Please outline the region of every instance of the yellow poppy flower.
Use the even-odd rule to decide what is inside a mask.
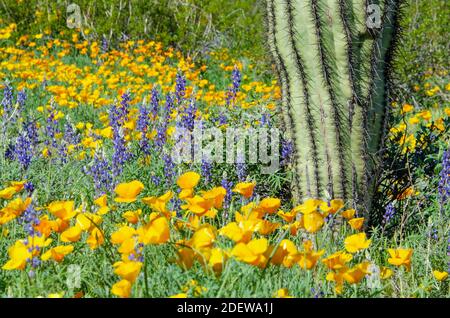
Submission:
[[[341,213],[342,217],[348,220],[353,219],[356,213],[357,212],[353,209],[349,209],[347,210],[346,210]]]
[[[347,237],[344,241],[345,248],[348,252],[353,253],[355,253],[361,250],[368,248],[371,242],[371,240],[367,240],[366,233],[359,233]]]
[[[7,270],[13,270],[17,269],[22,270],[25,268],[28,258],[29,260],[32,256],[31,252],[29,251],[27,246],[21,241],[17,241],[13,246],[8,249],[9,260],[8,260],[6,264],[3,265],[2,269]]]
[[[265,267],[267,260],[266,256],[264,255],[268,249],[268,241],[264,238],[260,239],[255,239],[246,244],[244,243],[238,243],[232,250],[231,254],[237,259],[243,262],[256,266],[261,267]]]
[[[123,226],[121,227],[111,235],[111,243],[114,244],[121,244],[126,240],[137,234],[137,231],[133,228],[129,226]]]
[[[238,183],[232,191],[240,194],[246,198],[248,199],[249,198],[252,196],[254,188],[256,185],[256,183],[252,182],[240,182],[242,183]]]
[[[140,262],[128,262],[118,261],[120,262],[116,262],[113,266],[115,268],[114,273],[124,279],[132,283],[134,282],[139,274],[143,264]]]
[[[130,203],[135,201],[137,197],[144,188],[144,185],[139,181],[135,180],[128,183],[120,183],[120,184],[116,186],[115,190],[114,190],[118,197],[114,198],[116,202],[126,203]]]
[[[279,208],[281,204],[281,203],[280,199],[276,198],[272,198],[271,197],[261,200],[261,202],[259,203],[259,207],[265,212],[268,213],[272,213],[276,212]]]
[[[355,218],[348,220],[348,224],[350,225],[352,229],[357,230],[357,231],[361,229],[364,223],[364,218]]]
[[[413,251],[412,249],[407,249],[400,248],[396,249],[388,249],[388,253],[392,257],[388,258],[388,263],[392,265],[399,266],[404,266],[407,270],[408,271],[410,270],[411,262],[411,258]]]
[[[345,264],[352,260],[353,256],[350,254],[346,253],[342,251],[339,251],[335,253],[322,260],[323,263],[330,269],[335,270],[339,270],[345,267]]]
[[[198,183],[200,179],[200,175],[198,173],[194,172],[186,172],[178,178],[177,183],[178,186],[182,189],[192,189],[197,186]]]
[[[74,201],[55,201],[50,203],[47,207],[48,211],[60,219],[65,221],[69,220],[75,216],[77,212],[74,209]]]
[[[52,248],[45,253],[41,256],[41,259],[45,261],[50,259],[51,258],[57,262],[61,262],[64,258],[64,257],[72,252],[74,248],[72,245],[61,245],[53,248]]]
[[[132,285],[129,281],[125,280],[121,280],[113,285],[111,289],[112,294],[122,298],[127,298],[129,297],[131,293],[131,289]]]
[[[324,224],[324,219],[323,215],[318,212],[313,212],[305,214],[302,217],[303,221],[303,225],[306,231],[310,233],[315,233],[319,230],[321,229]]]
[[[73,226],[68,229],[64,231],[61,235],[61,241],[64,242],[75,242],[79,241],[81,237],[82,229],[78,226]]]
[[[382,280],[390,278],[393,274],[393,271],[387,267],[381,267],[380,270],[380,279],[382,279]]]
[[[439,281],[443,281],[447,279],[448,277],[448,272],[442,271],[443,272],[436,270],[434,270],[433,273],[434,277]]]
[[[170,237],[170,231],[168,222],[165,217],[154,212],[150,214],[150,219],[148,223],[141,227],[137,229],[137,233],[139,237],[139,241],[144,244],[160,244],[164,243],[168,241]]]

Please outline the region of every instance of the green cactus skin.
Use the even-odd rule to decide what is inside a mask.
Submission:
[[[399,14],[401,10],[401,0],[381,0],[377,1],[355,0],[266,0],[266,24],[268,44],[283,93],[280,108],[282,123],[287,136],[293,140],[295,152],[294,167],[296,173],[293,186],[295,202],[307,198],[341,198],[366,215],[370,210],[380,165],[379,161],[386,129],[389,81],[392,57],[397,38]],[[379,5],[381,22],[380,28],[368,27],[369,13],[367,9],[369,4]]]

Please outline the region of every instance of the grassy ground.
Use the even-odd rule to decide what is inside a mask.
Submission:
[[[307,202],[298,207],[292,206],[285,188],[291,178],[288,156],[281,170],[270,176],[260,174],[259,165],[203,164],[188,163],[173,165],[165,157],[173,146],[171,138],[176,125],[188,125],[194,117],[209,127],[239,126],[246,129],[277,125],[278,118],[275,106],[280,97],[279,90],[264,61],[215,49],[193,61],[177,51],[149,41],[126,41],[115,49],[74,37],[66,41],[44,33],[14,39],[15,28],[4,23],[0,28],[0,77],[3,88],[0,133],[0,296],[5,297],[63,296],[68,297],[169,297],[266,297],[291,295],[297,297],[448,297],[450,293],[448,279],[449,221],[450,206],[438,192],[439,185],[448,189],[450,182],[443,169],[449,169],[443,158],[449,143],[448,125],[450,116],[448,67],[439,50],[421,56],[410,48],[414,41],[407,36],[400,55],[421,65],[415,76],[407,76],[404,60],[399,60],[398,94],[392,101],[392,126],[387,145],[384,183],[380,185],[380,227],[371,229],[370,243],[357,226],[361,216],[352,214],[345,202],[334,201],[331,210],[317,202]],[[194,170],[200,177],[198,184],[187,185],[182,174]],[[431,15],[422,15],[414,20],[417,26],[408,31],[412,36]],[[437,1],[435,7],[420,4],[422,13],[433,12],[445,3]],[[133,181],[141,182],[130,185],[123,191],[115,186]],[[441,31],[429,29],[438,43]],[[128,203],[119,201],[125,197],[137,200]],[[97,201],[106,193],[106,204]],[[412,25],[411,17],[405,17],[405,24]],[[193,186],[198,197],[188,193]],[[172,190],[172,198],[163,196]],[[7,97],[11,86],[13,98]],[[155,102],[156,91],[160,102]]]

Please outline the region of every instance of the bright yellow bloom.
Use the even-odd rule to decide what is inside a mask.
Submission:
[[[61,241],[64,242],[75,242],[79,241],[81,237],[82,229],[78,226],[72,226],[61,234]]]
[[[122,215],[126,220],[132,224],[134,224],[138,223],[139,219],[139,217],[142,213],[142,210],[140,209],[133,211],[127,211],[122,214]]]
[[[279,208],[281,204],[281,203],[280,199],[276,198],[272,198],[271,197],[261,200],[261,202],[259,203],[259,207],[265,212],[268,213],[272,213],[276,212]]]
[[[304,214],[309,214],[315,212],[317,212],[319,205],[321,205],[323,202],[321,200],[313,199],[308,199],[302,204],[301,204],[294,208],[295,211],[299,211]]]
[[[216,274],[218,274],[222,272],[224,265],[228,258],[228,256],[226,252],[219,248],[212,248],[210,256],[208,262],[208,266],[210,266]]]
[[[348,220],[348,222],[352,229],[356,230],[360,230],[362,227],[364,223],[364,218],[354,218],[350,220]]]
[[[226,189],[222,187],[215,187],[211,189],[211,190],[203,192],[202,195],[203,198],[208,201],[212,201],[213,203],[214,208],[218,209],[222,208],[224,197],[225,199],[226,193]]]
[[[255,239],[246,244],[244,243],[239,243],[233,248],[231,253],[237,259],[241,261],[252,265],[261,267],[265,267],[268,258],[264,255],[268,249],[268,241],[264,238],[260,239]]]
[[[216,236],[215,234],[216,230],[212,225],[208,224],[204,224],[197,229],[191,238],[189,242],[192,247],[197,250],[203,249],[204,248],[208,248],[212,247],[215,240]]]
[[[346,282],[350,284],[356,284],[360,282],[366,275],[370,273],[368,270],[368,268],[370,264],[367,262],[363,262],[346,271],[343,273],[343,277]]]
[[[237,243],[241,242],[245,243],[249,242],[251,238],[254,231],[256,231],[258,223],[257,221],[249,220],[236,223],[238,222],[231,222],[229,223],[219,230],[219,234],[227,237]]]
[[[7,270],[14,270],[16,269],[23,270],[25,267],[28,259],[31,259],[32,255],[29,251],[27,246],[21,241],[17,241],[13,246],[8,249],[8,254],[10,259],[8,261],[2,268],[2,269]]]
[[[47,208],[50,213],[62,220],[69,220],[75,216],[77,212],[74,209],[74,201],[54,201],[49,204]]]
[[[344,242],[345,248],[348,252],[353,253],[355,253],[361,250],[368,248],[372,240],[368,240],[366,236],[366,233],[359,233],[347,237]]]
[[[411,112],[413,109],[414,111],[414,106],[410,104],[405,104],[402,106],[402,110],[401,113],[404,114],[404,113]]]
[[[148,223],[141,227],[137,229],[137,231],[139,238],[139,242],[146,244],[160,244],[164,243],[168,241],[170,237],[170,231],[168,222],[166,218],[154,212],[150,214],[150,219]]]
[[[290,297],[289,292],[287,288],[282,288],[278,290],[277,290],[275,294],[274,295],[275,298],[293,298],[293,296],[291,296]]]
[[[64,258],[64,257],[72,252],[74,248],[72,245],[61,245],[50,249],[41,256],[41,259],[45,261],[50,259],[51,258],[57,262],[61,262]]]
[[[143,264],[140,262],[136,262],[132,261],[130,262],[126,262],[118,261],[120,262],[116,262],[113,266],[115,268],[114,273],[124,279],[132,283],[134,282],[139,274]]]
[[[128,183],[121,183],[117,185],[114,191],[119,196],[115,198],[116,203],[117,202],[126,203],[130,203],[136,201],[136,198],[144,188],[144,185],[139,181],[135,180]]]
[[[17,192],[15,187],[8,187],[1,190],[0,191],[0,198],[8,200],[12,198]]]
[[[341,213],[342,217],[348,220],[353,219],[356,213],[357,212],[353,209],[349,209],[347,210],[346,210]]]
[[[192,189],[197,186],[198,183],[200,179],[200,175],[198,173],[194,172],[186,172],[178,178],[177,183],[178,186],[182,189]]]
[[[353,256],[350,254],[346,253],[342,251],[339,251],[335,253],[322,260],[323,263],[330,269],[335,270],[339,270],[345,267],[345,264],[352,260]]]
[[[315,267],[317,262],[322,255],[324,254],[325,250],[313,251],[313,247],[311,241],[308,240],[303,243],[304,249],[304,251],[300,251],[298,255],[298,259],[299,258],[297,262],[299,266],[303,269],[309,270]]]
[[[115,295],[122,298],[127,298],[129,297],[131,293],[131,289],[132,285],[129,281],[123,279],[112,286],[111,292]]]
[[[393,275],[393,271],[387,267],[381,267],[380,270],[380,278],[384,280],[384,279],[388,279],[389,278]]]
[[[328,214],[329,213],[334,214],[345,206],[343,200],[339,199],[332,199],[329,204],[326,202],[322,202],[320,205],[320,209],[324,212]]]
[[[411,262],[411,258],[413,251],[412,249],[407,249],[399,248],[397,249],[388,249],[388,252],[391,257],[388,259],[388,263],[392,265],[399,266],[405,266],[408,272],[410,270]]]
[[[136,230],[134,228],[127,226],[122,226],[116,232],[112,233],[111,238],[111,243],[114,244],[121,244],[126,240],[137,234]]]
[[[324,218],[322,214],[318,212],[313,212],[305,214],[302,217],[303,221],[303,225],[306,231],[310,232],[311,233],[315,233],[319,230],[321,229],[325,222],[324,223]]]
[[[92,250],[96,249],[97,248],[104,243],[104,236],[102,232],[99,228],[95,227],[90,233],[89,237],[87,238],[86,242]]]
[[[434,270],[433,273],[434,277],[439,281],[443,281],[447,279],[448,277],[448,272],[442,271],[443,272],[436,270]]]
[[[240,182],[242,183],[238,183],[232,191],[240,194],[246,198],[248,199],[249,198],[252,196],[254,188],[256,185],[256,183],[252,182]]]

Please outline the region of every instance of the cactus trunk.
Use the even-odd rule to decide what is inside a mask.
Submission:
[[[296,200],[307,198],[341,198],[366,215],[370,209],[376,182],[383,139],[386,128],[388,99],[387,94],[392,53],[396,39],[400,7],[400,0],[370,1],[378,7],[373,11],[366,0],[266,0],[266,14],[268,42],[282,90],[281,117],[287,136],[293,140],[295,152],[294,166],[295,170],[294,191]],[[378,11],[381,24],[376,25]]]

